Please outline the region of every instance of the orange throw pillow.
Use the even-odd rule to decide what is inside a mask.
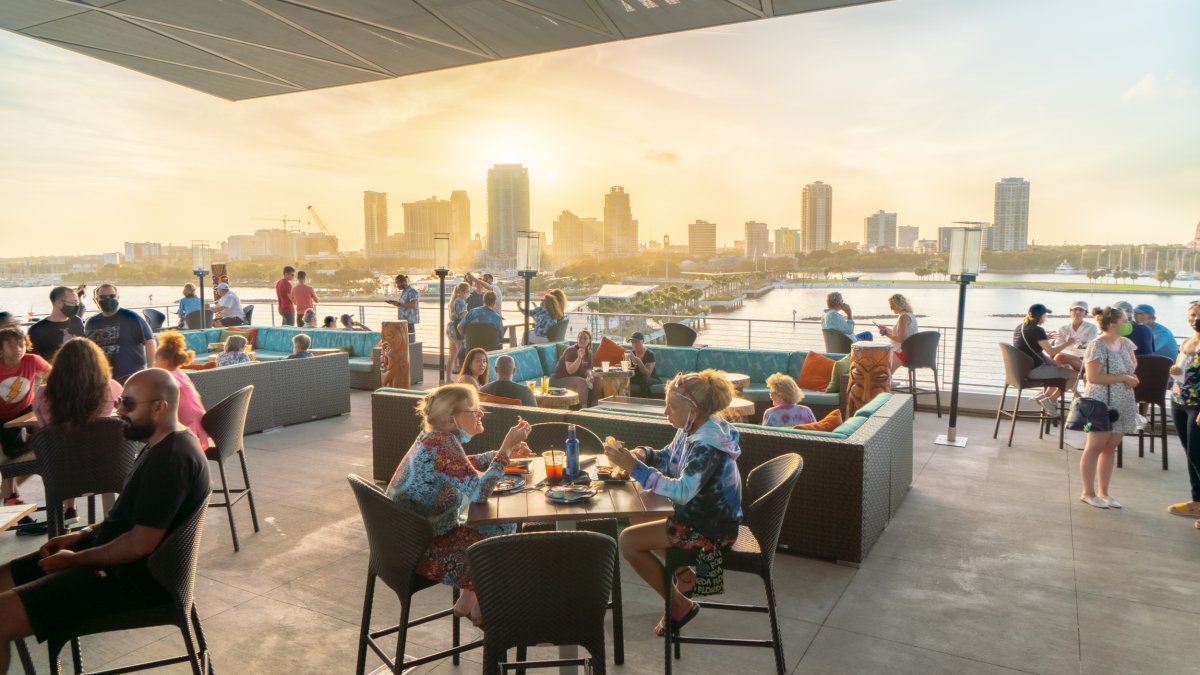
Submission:
[[[819,421],[794,426],[793,428],[803,430],[825,431],[829,432],[834,430],[843,423],[842,416],[840,410],[835,409]]]
[[[797,382],[801,389],[813,391],[825,391],[830,382],[831,374],[837,362],[830,358],[815,352],[809,352],[804,361]]]
[[[227,330],[242,333],[246,339],[248,344],[248,349],[252,350],[256,349],[256,343],[258,330],[257,328],[235,327],[231,327]]]
[[[194,363],[185,366],[181,366],[181,369],[188,370],[204,370],[214,368],[216,367],[216,361],[215,357],[203,363],[198,364]]]
[[[479,392],[478,397],[481,402],[487,403],[509,405],[515,405],[519,406],[524,404],[518,399],[505,397],[484,392]]]
[[[619,365],[625,356],[625,350],[618,344],[606,337],[602,337],[593,357],[592,362],[593,367],[598,368],[600,363],[607,360],[611,366]],[[828,376],[825,381],[828,382]]]

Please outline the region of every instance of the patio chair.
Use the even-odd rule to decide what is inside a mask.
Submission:
[[[367,646],[395,673],[448,657],[458,666],[461,653],[483,646],[482,639],[464,645],[460,644],[460,621],[450,607],[416,619],[410,619],[412,596],[418,591],[440,585],[417,574],[415,568],[433,539],[432,529],[425,518],[389,499],[379,486],[352,473],[348,479],[357,501],[366,531],[370,554],[358,647],[356,673],[362,675],[365,671]],[[446,617],[452,617],[452,647],[412,660],[404,660],[409,628]],[[397,625],[373,631],[370,626],[377,577],[395,592],[401,604],[401,614]],[[393,634],[397,635],[395,659],[388,657],[379,639]],[[455,588],[451,595],[457,600],[459,593]]]
[[[853,342],[849,336],[842,332],[834,329],[822,329],[826,352],[836,354],[849,354],[851,350]]]
[[[604,619],[613,585],[613,569],[617,564],[617,545],[612,537],[592,532],[558,531],[507,535],[487,538],[471,546],[467,552],[485,625],[482,673],[494,675],[513,668],[577,665],[589,667],[592,674],[603,675],[606,671],[605,634]],[[578,645],[587,649],[590,658],[560,659],[549,661],[523,661],[527,647],[546,644],[562,646]],[[507,649],[518,648],[518,662],[503,663]]]
[[[119,668],[109,672],[131,672],[180,663],[189,663],[193,675],[213,674],[210,656],[194,601],[195,576],[206,511],[203,503],[188,519],[165,537],[146,561],[149,574],[167,591],[169,599],[165,602],[75,625],[71,630],[51,633],[46,640],[50,672],[57,675],[61,672],[59,653],[66,644],[71,643],[75,672],[82,673],[84,669],[78,638],[86,635],[160,626],[174,626],[179,629],[187,650],[186,654]],[[26,650],[23,641],[17,641],[17,651],[23,662]]]
[[[157,332],[161,331],[166,320],[166,316],[161,312],[152,308],[142,309],[143,315],[153,332]]]
[[[244,321],[244,325],[252,325],[252,321],[253,313],[255,305],[252,304],[243,306]]]
[[[202,315],[201,310],[196,310],[188,313],[185,317],[185,324],[188,329],[192,330],[208,328],[212,326],[214,316],[212,310],[204,310]]]
[[[478,347],[482,348],[486,351],[494,351],[500,349],[500,335],[494,325],[481,323],[474,323],[466,326],[464,332],[465,346],[460,351],[460,363],[463,356],[472,349]]]
[[[1134,390],[1136,402],[1146,407],[1150,424],[1138,432],[1139,445],[1138,456],[1144,458],[1144,438],[1148,436],[1150,440],[1150,453],[1155,453],[1155,436],[1160,437],[1162,444],[1162,470],[1168,470],[1168,440],[1165,396],[1170,380],[1169,370],[1174,363],[1170,358],[1158,355],[1146,355],[1138,358],[1135,374],[1139,380],[1139,384]]]
[[[693,346],[697,338],[697,332],[689,326],[679,323],[673,322],[663,323],[663,328],[666,345],[670,346],[689,347]]]
[[[758,575],[764,583],[767,606],[743,605],[705,601],[699,602],[700,608],[768,613],[772,634],[770,640],[712,637],[682,636],[674,626],[671,614],[671,594],[667,594],[665,605],[666,631],[664,644],[665,672],[670,675],[672,666],[672,648],[676,659],[681,657],[680,644],[768,647],[773,650],[777,674],[782,675],[786,672],[784,646],[779,624],[773,577],[773,563],[785,514],[796,482],[803,468],[803,460],[799,454],[789,453],[773,458],[753,469],[748,476],[744,498],[744,524],[739,527],[738,537],[731,549],[723,553],[724,569],[728,572],[740,572]],[[668,588],[674,581],[674,570],[692,563],[696,552],[678,549],[668,549],[664,574]]]
[[[1067,379],[1043,380],[1028,379],[1027,375],[1034,367],[1033,359],[1013,345],[1005,343],[998,343],[1001,350],[1005,371],[1005,384],[997,411],[993,438],[997,437],[1002,416],[1012,419],[1007,446],[1011,447],[1017,419],[1038,419],[1040,440],[1051,422],[1057,421],[1059,428],[1059,449],[1064,448],[1064,432],[1066,416],[1065,400]],[[1021,393],[1028,388],[1049,387],[1059,387],[1063,394],[1059,398],[1059,408],[1057,417],[1052,417],[1039,407],[1037,411],[1020,411],[1020,405],[1022,400]],[[1017,389],[1013,410],[1009,411],[1004,409],[1007,393],[1011,386]]]
[[[208,504],[210,508],[226,508],[235,552],[240,550],[232,506],[245,497],[249,505],[254,531],[260,531],[246,462],[243,435],[254,385],[247,385],[218,402],[201,417],[201,425],[211,438],[214,445],[204,449],[207,460],[217,462],[221,481],[220,491],[224,496],[224,502]],[[242,488],[229,488],[225,466],[227,460],[236,454],[240,462],[244,483]]]
[[[567,331],[569,327],[570,322],[569,318],[563,318],[553,325],[546,333],[547,342],[552,344],[565,340]]]
[[[77,428],[55,425],[44,428],[35,433],[32,440],[45,490],[48,536],[52,538],[66,532],[62,500],[88,496],[88,524],[95,523],[94,496],[98,494],[120,493],[134,465],[136,455],[142,444],[125,439],[121,420],[114,417],[103,417]]]
[[[913,334],[904,339],[901,344],[901,350],[907,359],[906,368],[908,372],[908,386],[893,387],[893,392],[902,392],[911,394],[914,399],[913,413],[915,417],[918,394],[934,393],[937,409],[937,417],[941,418],[940,389],[940,383],[937,368],[937,354],[940,335],[939,331],[921,331]],[[919,388],[916,385],[916,369],[927,368],[933,372],[934,389]]]

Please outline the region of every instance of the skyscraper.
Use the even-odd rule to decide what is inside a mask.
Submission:
[[[384,252],[388,233],[387,192],[364,191],[364,215],[365,233],[364,252],[369,257]]]
[[[806,252],[831,250],[832,244],[832,186],[817,181],[804,187],[802,194],[801,235],[802,250]]]
[[[465,251],[472,236],[471,227],[470,201],[466,192],[462,190],[454,190],[449,197],[452,210],[452,225],[450,230],[451,238],[451,250]]]
[[[878,212],[864,219],[864,237],[863,250],[868,251],[873,251],[881,247],[893,249],[897,247],[897,213],[889,213],[879,210]]]
[[[716,253],[716,225],[702,220],[697,220],[693,223],[688,225],[688,239],[689,255],[704,259],[711,258]]]
[[[799,230],[784,227],[775,229],[775,253],[780,254],[790,253],[794,254],[801,250],[801,239]]]
[[[1003,179],[995,184],[995,200],[992,239],[992,250],[1026,250],[1028,238],[1029,182],[1019,177]]]
[[[488,172],[488,207],[487,252],[495,258],[515,263],[517,232],[530,229],[530,199],[528,170],[520,164],[496,164]]]
[[[919,226],[899,226],[897,229],[897,248],[903,250],[911,250],[916,241],[919,239]]]
[[[745,242],[746,258],[752,260],[771,252],[768,225],[764,223],[752,221],[745,222]]]
[[[405,256],[432,261],[434,233],[443,232],[450,233],[453,225],[452,202],[431,197],[417,202],[403,203],[405,243]]]
[[[599,255],[604,248],[603,228],[596,218],[581,218],[570,211],[564,210],[555,220],[552,227],[553,237],[553,252],[560,262],[566,262],[583,257],[593,257]]]
[[[636,253],[637,249],[638,222],[632,218],[629,196],[621,186],[613,186],[605,196],[604,217],[604,242],[606,253],[613,255],[626,255]]]

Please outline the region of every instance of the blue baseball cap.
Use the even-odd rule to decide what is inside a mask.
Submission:
[[[1153,317],[1156,317],[1156,313],[1154,307],[1148,304],[1140,304],[1133,308],[1133,312],[1136,314],[1139,313],[1148,314]]]

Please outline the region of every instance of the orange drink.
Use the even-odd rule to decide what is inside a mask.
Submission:
[[[542,453],[545,466],[547,480],[551,482],[558,482],[562,480],[565,455],[564,451],[555,450],[551,450]]]

